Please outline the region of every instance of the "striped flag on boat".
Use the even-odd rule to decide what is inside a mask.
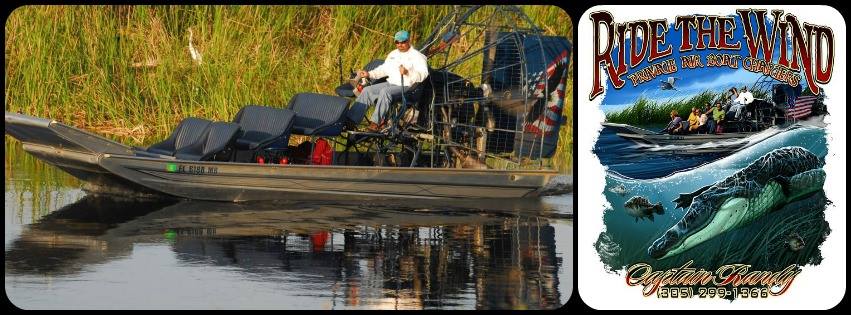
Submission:
[[[792,106],[787,107],[786,114],[787,117],[798,119],[808,116],[812,113],[812,109],[814,104],[817,100],[818,96],[800,96],[793,101],[788,103]]]
[[[545,73],[537,73],[540,79],[534,86],[533,95],[539,98],[545,97],[544,92],[547,86],[549,80],[555,77],[558,85],[550,85],[550,94],[547,100],[544,112],[539,114],[533,122],[524,124],[524,131],[531,132],[537,134],[544,134],[548,137],[553,132],[560,122],[562,110],[563,109],[568,68],[568,51],[564,49],[548,66]]]

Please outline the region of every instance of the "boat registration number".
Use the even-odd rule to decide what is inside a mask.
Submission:
[[[218,168],[214,166],[186,165],[180,164],[170,163],[166,165],[166,171],[173,173],[196,174],[217,174]]]

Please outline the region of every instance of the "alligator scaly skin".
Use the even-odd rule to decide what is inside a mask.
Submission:
[[[652,258],[661,258],[672,256],[669,252],[681,240],[704,228],[713,220],[716,213],[725,203],[736,198],[745,198],[747,213],[738,213],[728,224],[726,231],[749,223],[755,219],[777,208],[777,206],[786,202],[788,191],[784,191],[779,183],[786,183],[787,190],[806,189],[806,185],[818,184],[818,174],[810,173],[820,167],[819,158],[802,147],[784,147],[768,153],[738,172],[711,186],[706,190],[694,197],[684,217],[653,243],[647,250]],[[823,171],[818,170],[821,174],[821,184],[823,184]],[[810,174],[806,176],[800,176],[804,173]]]

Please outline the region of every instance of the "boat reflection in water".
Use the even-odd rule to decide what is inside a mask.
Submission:
[[[196,288],[222,308],[290,308],[471,309],[551,309],[560,307],[571,293],[564,290],[573,281],[567,264],[572,248],[556,248],[556,222],[559,226],[559,238],[572,239],[572,219],[536,199],[490,205],[454,200],[452,206],[431,204],[427,201],[339,202],[289,202],[246,204],[187,201],[127,201],[88,196],[45,216],[35,223],[25,227],[18,238],[6,244],[5,257],[7,295],[20,307],[29,308],[10,283],[29,278],[47,278],[51,282],[74,278],[115,261],[141,259],[140,248],[154,246],[167,247],[178,267],[217,270],[200,274],[214,278],[208,282],[218,289]],[[273,292],[279,299],[258,301],[244,289],[227,290],[235,275],[239,282],[247,280]],[[145,262],[149,267],[123,271],[147,277],[163,277],[176,268]],[[159,307],[156,287],[147,289],[148,307]],[[179,302],[200,294],[195,291],[184,299],[174,298],[165,307],[187,307]],[[104,297],[123,292],[100,292]],[[305,299],[315,301],[308,305],[297,302]],[[221,280],[221,270],[230,275]],[[181,279],[161,279],[165,282]]]

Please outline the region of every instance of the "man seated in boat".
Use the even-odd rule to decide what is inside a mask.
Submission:
[[[707,102],[706,106],[703,112],[707,116],[707,120],[706,124],[705,133],[714,133],[715,127],[715,121],[713,116],[713,112],[714,106],[711,102]]]
[[[662,133],[674,134],[678,134],[682,132],[683,128],[683,120],[679,115],[677,110],[672,110],[670,114],[671,119],[672,119],[666,127],[666,128],[662,130]]]
[[[709,110],[703,111],[702,112],[699,108],[698,110],[697,110],[699,114],[700,114],[697,127],[695,129],[696,133],[703,134],[711,133],[710,132],[711,128],[710,127]]]
[[[738,97],[738,91],[735,87],[731,87],[727,92],[728,92],[728,98],[726,104],[724,105],[725,109],[724,107],[725,112],[729,111],[732,106],[735,102],[735,101]]]
[[[714,109],[712,110],[712,114],[714,121],[715,128],[710,128],[712,133],[721,133],[723,130],[723,125],[725,117],[726,112],[723,110],[721,100],[716,101]]]
[[[692,107],[691,112],[688,118],[689,127],[688,128],[688,133],[692,133],[696,132],[699,126],[700,110],[696,107]]]
[[[356,98],[355,103],[359,103],[363,106],[375,105],[375,109],[370,119],[368,130],[374,132],[383,129],[387,119],[386,115],[392,104],[401,100],[403,92],[411,89],[413,85],[420,83],[428,77],[427,57],[411,46],[409,32],[402,30],[394,34],[396,49],[390,52],[382,65],[370,71],[357,70],[358,77],[367,77],[371,79],[378,79],[387,77],[387,81],[365,87]]]
[[[733,107],[731,107],[729,111],[734,113],[734,117],[736,120],[740,120],[743,118],[742,115],[748,104],[752,103],[754,99],[753,94],[748,91],[746,86],[743,86],[741,90],[742,91],[738,93],[737,97],[733,103]]]

